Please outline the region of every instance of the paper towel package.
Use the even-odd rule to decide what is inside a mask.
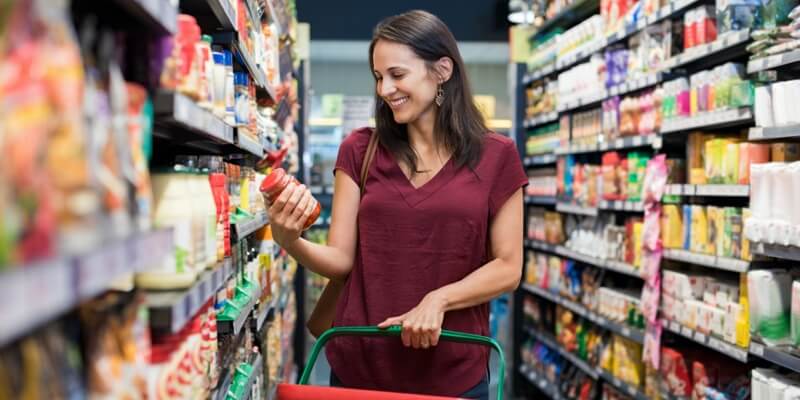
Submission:
[[[755,270],[747,273],[748,283],[748,291],[750,310],[751,333],[761,338],[769,345],[789,344],[790,340],[790,307],[792,284],[792,278],[786,270]]]

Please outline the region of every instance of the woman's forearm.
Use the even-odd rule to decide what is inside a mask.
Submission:
[[[332,246],[317,244],[301,238],[300,238],[284,248],[290,255],[297,260],[299,264],[316,273],[333,280],[344,280],[349,273],[353,265],[353,261],[347,252]]]
[[[485,303],[504,293],[514,290],[519,284],[522,272],[521,267],[521,260],[506,260],[497,258],[479,268],[461,280],[435,290],[432,294],[438,297],[443,302],[444,312],[467,308]]]

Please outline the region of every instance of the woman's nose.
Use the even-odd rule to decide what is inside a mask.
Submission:
[[[382,80],[379,86],[379,95],[383,97],[386,97],[390,95],[395,91],[395,87],[392,81],[388,79],[383,79],[385,80]]]

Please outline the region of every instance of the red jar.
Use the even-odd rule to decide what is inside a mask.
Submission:
[[[293,182],[299,186],[299,182],[292,176],[287,174],[285,170],[281,168],[277,168],[264,179],[260,187],[260,191],[266,195],[271,203],[272,203],[279,197],[283,190],[287,187],[289,183]],[[304,229],[308,229],[318,218],[321,212],[321,206],[319,202],[314,199],[315,205],[314,209],[311,214],[305,222]]]

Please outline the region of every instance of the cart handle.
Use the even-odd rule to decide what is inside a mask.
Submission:
[[[307,364],[305,367],[298,383],[303,386],[308,383],[312,371],[321,350],[330,339],[340,336],[400,336],[402,329],[400,326],[393,326],[386,328],[380,328],[373,326],[353,326],[351,327],[334,327],[324,332],[318,339],[313,347]],[[499,371],[497,395],[497,400],[502,400],[503,398],[505,375],[505,358],[501,347],[497,341],[491,338],[479,335],[467,333],[446,330],[442,330],[440,339],[445,341],[483,345],[491,348],[496,351],[498,355]]]

